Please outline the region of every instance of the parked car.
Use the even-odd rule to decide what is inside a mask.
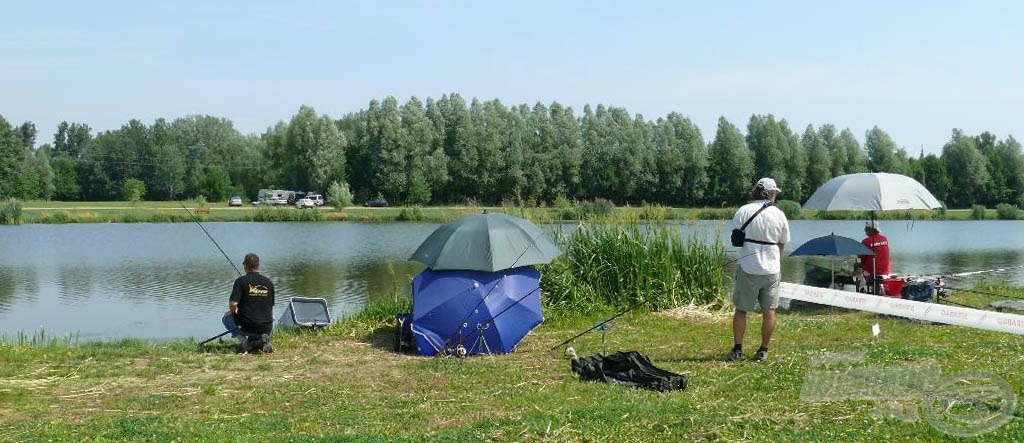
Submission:
[[[270,203],[276,205],[287,205],[288,203],[287,199],[285,198],[275,196],[270,198]]]
[[[309,198],[302,198],[296,201],[296,207],[299,209],[311,209],[316,207],[316,206],[313,200]]]
[[[242,206],[242,201],[241,197],[237,196],[230,198],[228,204],[230,206]]]
[[[323,196],[319,194],[315,193],[311,193],[305,197],[313,201],[316,206],[321,206],[325,204],[325,200]]]
[[[385,198],[379,197],[368,201],[364,202],[364,206],[369,207],[386,207],[390,204]]]

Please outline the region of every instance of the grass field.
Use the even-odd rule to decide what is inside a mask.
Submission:
[[[915,362],[935,361],[944,375],[967,369],[987,371],[1005,379],[1020,396],[1023,381],[1024,345],[1020,337],[953,326],[925,325],[868,314],[831,309],[782,314],[767,363],[722,361],[731,341],[729,312],[683,309],[664,312],[625,315],[614,322],[603,346],[599,333],[589,333],[572,344],[581,355],[618,350],[637,350],[649,355],[657,366],[690,376],[687,390],[663,393],[578,381],[560,351],[546,350],[603,317],[546,322],[527,337],[514,354],[461,359],[420,357],[392,352],[392,330],[385,321],[362,318],[317,333],[285,332],[276,335],[273,355],[235,355],[228,343],[216,344],[200,352],[192,340],[158,344],[136,341],[99,344],[65,344],[41,341],[34,346],[0,345],[0,441],[130,441],[134,442],[223,441],[580,441],[603,442],[726,441],[929,441],[952,439],[917,415],[880,415],[874,403],[865,400],[801,401],[801,390],[813,360],[826,353],[864,353],[866,366],[892,372]],[[978,441],[1021,441],[1024,437],[1020,415],[998,429],[978,437]],[[871,339],[871,325],[881,325],[879,340]],[[757,333],[747,338],[747,348],[756,348]],[[752,314],[751,330],[756,331],[761,318]],[[904,403],[916,412],[918,404]]]

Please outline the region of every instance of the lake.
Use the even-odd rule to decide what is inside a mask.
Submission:
[[[220,322],[236,272],[196,223],[160,224],[85,224],[0,226],[0,336],[45,329],[48,336],[71,335],[80,340],[102,340],[129,337],[164,339],[184,337],[206,338],[221,332]],[[356,222],[308,223],[238,223],[207,223],[203,225],[240,270],[244,253],[255,252],[262,257],[262,272],[276,283],[278,300],[274,318],[279,318],[290,296],[327,298],[333,318],[357,312],[368,298],[408,294],[410,278],[424,266],[405,260],[438,225],[414,223],[369,224]],[[890,240],[894,272],[913,275],[947,274],[1024,265],[1024,221],[883,221],[882,231]],[[793,221],[790,251],[811,238],[835,233],[859,240],[863,237],[863,221]],[[714,240],[716,234],[727,237],[725,221],[679,222],[684,237],[695,232]],[[783,280],[801,282],[806,262],[828,265],[828,257],[795,257],[784,260]],[[985,276],[1024,287],[1024,268]],[[850,267],[855,257],[839,257],[836,261]],[[973,280],[955,286],[972,285]]]

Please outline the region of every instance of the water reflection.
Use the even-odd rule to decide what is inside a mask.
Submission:
[[[219,332],[219,317],[225,309],[236,271],[195,224],[30,225],[0,228],[0,335],[44,327],[55,333],[79,334],[82,338],[211,336]],[[370,298],[409,293],[409,282],[424,265],[404,260],[438,225],[415,223],[364,224],[360,223],[207,223],[206,227],[239,269],[245,252],[256,252],[261,255],[263,272],[276,283],[280,300],[274,314],[279,317],[289,296],[326,298],[335,318],[359,309]],[[908,274],[947,274],[1024,265],[1024,236],[1019,235],[1024,222],[885,222],[885,232],[892,242],[894,270]],[[833,232],[860,240],[863,221],[793,221],[791,227],[793,234],[789,252],[807,240]],[[709,241],[723,241],[727,223],[718,220],[678,223],[685,240],[693,233]],[[830,259],[817,257],[787,257],[783,262],[783,280],[802,281],[805,262],[828,265]],[[987,277],[1024,286],[1024,269],[1019,268]],[[836,261],[850,267],[855,257],[839,257]],[[571,233],[577,223],[557,227]]]

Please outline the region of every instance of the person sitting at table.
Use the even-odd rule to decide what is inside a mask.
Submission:
[[[859,255],[862,270],[865,282],[874,282],[869,287],[869,292],[877,293],[878,286],[883,276],[891,274],[890,252],[888,239],[880,231],[880,223],[875,220],[869,220],[865,226],[865,232],[866,236],[861,243],[873,251],[876,255]]]

